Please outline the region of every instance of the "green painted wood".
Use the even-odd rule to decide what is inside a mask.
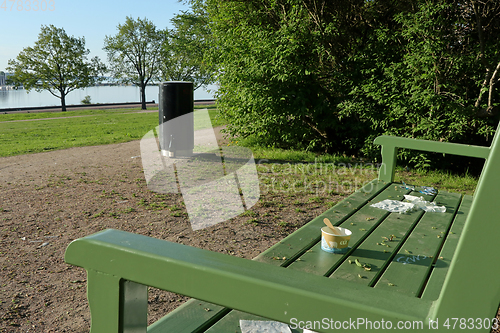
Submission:
[[[479,146],[463,144],[434,141],[416,139],[410,138],[387,136],[379,136],[374,141],[375,144],[393,146],[400,148],[412,149],[413,150],[426,151],[463,156],[466,156],[487,159],[490,153],[490,147]]]
[[[230,311],[229,309],[210,303],[194,299],[191,299],[160,319],[147,328],[147,333],[162,333],[166,332],[187,333],[192,333],[203,332]]]
[[[398,148],[403,148],[416,150],[433,152],[481,158],[488,158],[490,151],[490,147],[477,146],[462,144],[423,140],[408,138],[385,136],[379,136],[374,141],[374,143],[382,146],[381,152],[382,156],[382,165],[379,171],[379,179],[388,182],[392,182],[394,177],[397,155]]]
[[[389,184],[374,180],[339,203],[311,221],[273,246],[256,257],[254,260],[275,265],[287,266],[303,253],[308,250],[321,239],[321,233],[317,231],[324,225],[323,219],[328,217],[334,225],[338,225],[349,218],[374,197],[386,188]]]
[[[448,210],[444,213],[425,213],[392,261],[375,286],[375,288],[388,289],[412,296],[419,296],[423,287],[426,283],[433,264],[439,259],[439,252],[448,233],[451,224],[454,218],[461,200],[461,195],[456,193],[440,192],[434,200],[441,205],[445,205]]]
[[[119,276],[104,273],[90,268],[92,265],[86,265],[87,275],[87,296],[92,319],[91,322],[91,333],[97,333],[118,332],[120,325],[120,280]]]
[[[379,169],[378,175],[378,179],[390,183],[394,181],[396,164],[397,158],[398,149],[395,145],[383,144],[381,148],[382,163]],[[375,143],[377,143],[375,139]]]
[[[446,276],[448,272],[451,259],[454,257],[456,248],[472,203],[473,196],[465,195],[462,201],[446,239],[443,247],[440,253],[435,257],[439,259],[435,264],[427,284],[422,294],[422,298],[430,300],[434,300],[438,299],[440,293]]]
[[[339,267],[329,278],[339,279],[348,281],[363,285],[370,286],[377,280],[379,275],[384,271],[388,261],[395,255],[412,228],[418,221],[423,214],[423,211],[415,211],[405,214],[391,213],[358,247]],[[369,265],[372,270],[367,270],[355,264],[357,259],[361,265]],[[391,234],[397,236],[391,241],[384,241],[384,237],[390,238]]]
[[[352,231],[351,238],[349,244],[352,250],[344,254],[334,254],[323,251],[319,242],[288,267],[290,268],[318,275],[327,275],[345,260],[349,255],[370,233],[375,228],[391,213],[384,210],[376,208],[370,206],[370,204],[379,202],[386,199],[397,200],[402,200],[405,194],[411,193],[410,191],[400,187],[401,184],[394,184],[387,187],[383,191],[364,206],[347,220],[339,225]],[[324,223],[316,230],[317,235],[321,233],[320,228]]]
[[[226,333],[230,332],[241,333],[240,320],[252,320],[269,321],[270,319],[265,318],[256,316],[246,313],[239,311],[234,310],[229,314],[221,321],[216,324],[206,331],[208,333]],[[302,333],[302,330],[296,329],[291,329],[292,333]]]
[[[323,220],[326,216],[335,224],[339,224],[350,216],[389,185],[378,180],[374,180],[365,185],[360,189],[333,207],[301,228],[256,257],[254,260],[268,263],[275,266],[281,266],[286,265],[294,260],[302,253],[318,242],[318,229],[324,225]],[[228,309],[207,313],[200,309],[197,305],[200,301],[194,300],[186,303],[179,312],[175,311],[160,319],[161,323],[155,324],[162,329],[154,332],[159,332],[166,330],[172,330],[176,332],[189,332],[199,330],[206,327],[206,322],[210,325],[215,321],[219,321],[221,313],[227,313],[232,310]],[[185,325],[186,317],[198,318],[188,325]],[[207,302],[207,306],[214,308],[219,306]],[[222,320],[223,325],[227,320]],[[183,328],[183,322],[186,328]]]
[[[245,312],[267,317],[273,320],[290,323],[292,318],[299,320],[321,320],[331,315],[331,309],[336,309],[335,314],[340,319],[347,319],[356,314],[369,320],[378,320],[383,317],[389,320],[421,320],[425,318],[432,304],[424,300],[404,296],[392,297],[383,297],[385,293],[370,287],[373,298],[366,298],[366,288],[353,288],[352,284],[345,281],[338,281],[315,275],[209,251],[184,245],[117,230],[107,230],[74,241],[67,247],[65,260],[73,265],[87,267],[111,276],[213,302]],[[378,300],[375,304],[372,299]]]

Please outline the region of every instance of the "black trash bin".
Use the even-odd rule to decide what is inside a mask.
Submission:
[[[187,157],[192,156],[194,147],[194,125],[193,110],[194,106],[193,89],[193,82],[171,81],[173,82],[164,82],[159,85],[159,138],[162,155],[172,157]]]

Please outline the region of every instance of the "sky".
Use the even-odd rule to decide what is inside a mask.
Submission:
[[[25,47],[32,46],[37,39],[42,25],[53,25],[59,28],[64,28],[67,34],[77,37],[85,37],[86,47],[90,52],[88,59],[98,55],[103,62],[107,63],[107,55],[102,49],[105,36],[111,36],[117,34],[117,25],[124,23],[127,16],[134,18],[146,18],[154,23],[158,29],[173,28],[170,19],[184,10],[188,10],[189,6],[176,0],[135,0],[107,1],[87,0],[83,1],[57,0],[25,0],[21,1],[5,0],[0,0],[0,71],[5,71],[9,59],[14,59]]]

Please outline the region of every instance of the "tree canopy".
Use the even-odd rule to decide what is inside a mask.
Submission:
[[[212,60],[217,66],[220,88],[218,96],[219,108],[230,124],[229,131],[233,134],[253,138],[262,144],[350,154],[372,155],[375,151],[372,144],[374,137],[381,134],[390,134],[444,141],[486,144],[491,138],[497,119],[500,58],[500,3],[493,0],[370,0],[356,0],[347,2],[339,0],[260,0],[234,1],[198,0],[191,3],[208,14],[213,35]],[[416,156],[420,163],[427,163],[424,157]]]
[[[21,85],[28,91],[32,89],[39,91],[46,90],[61,100],[62,111],[66,111],[65,97],[71,91],[93,85],[99,81],[99,75],[105,71],[105,67],[96,56],[87,62],[87,56],[90,51],[85,48],[85,39],[67,35],[64,29],[50,25],[41,27],[41,31],[34,46],[24,48],[15,59],[9,60],[7,70],[13,73],[10,78],[14,84]]]
[[[146,109],[146,98],[145,89],[147,84],[158,76],[160,65],[160,51],[165,40],[165,36],[164,32],[160,30],[150,21],[145,19],[126,17],[125,23],[117,26],[118,33],[114,36],[105,36],[104,49],[107,53],[111,71],[113,76],[125,82],[133,83],[139,86],[141,91],[141,97],[142,109]]]
[[[167,38],[161,50],[161,78],[165,81],[188,81],[193,82],[195,89],[213,82],[213,70],[205,60],[206,54],[209,47],[211,34],[209,29],[207,16],[193,13],[194,12],[184,12],[175,16],[171,21],[174,26],[171,30],[166,29]]]

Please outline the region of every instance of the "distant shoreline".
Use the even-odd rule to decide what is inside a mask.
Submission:
[[[141,102],[130,102],[128,103],[113,103],[91,104],[67,105],[66,106],[67,111],[71,110],[86,109],[101,109],[124,108],[132,108],[141,107]],[[30,107],[8,108],[0,109],[0,114],[17,113],[44,112],[62,112],[61,106],[41,106],[39,107]],[[194,100],[194,105],[206,104],[210,105],[215,103],[215,99],[202,99],[200,100]],[[158,103],[154,101],[146,102],[146,107],[158,107]]]

